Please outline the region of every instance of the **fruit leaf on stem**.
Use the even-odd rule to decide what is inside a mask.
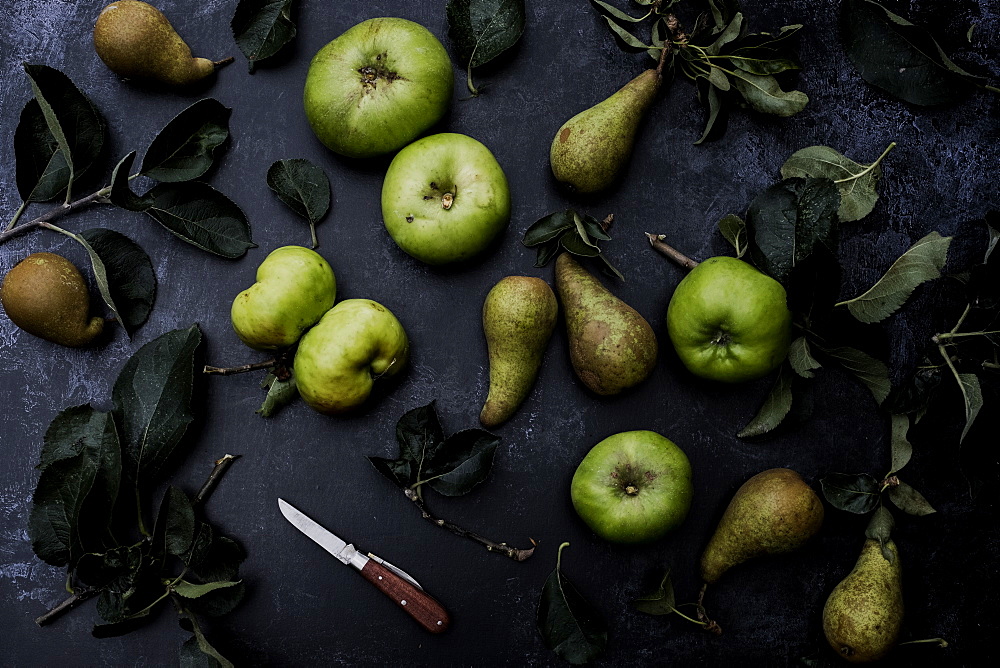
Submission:
[[[274,162],[268,170],[266,179],[268,187],[277,195],[280,200],[300,216],[306,219],[310,227],[313,250],[319,246],[315,226],[328,212],[331,201],[331,190],[329,180],[324,170],[306,159],[287,159]]]
[[[294,376],[290,371],[287,379],[282,380],[272,372],[267,375],[262,383],[260,388],[268,390],[266,396],[260,408],[255,412],[263,417],[268,418],[276,414],[280,409],[294,401],[299,395]]]
[[[795,377],[789,364],[782,364],[771,390],[758,412],[750,422],[737,434],[738,438],[751,438],[762,435],[771,431],[778,427],[791,410],[793,402],[793,385]]]
[[[841,195],[841,202],[838,212],[839,222],[854,222],[862,219],[870,213],[878,199],[877,187],[882,174],[880,164],[888,153],[896,145],[893,141],[873,164],[867,165],[857,163],[827,146],[812,146],[801,149],[792,154],[781,167],[781,178],[828,178],[836,183]]]
[[[879,542],[883,557],[891,564],[894,560],[896,555],[887,547],[886,542],[890,540],[892,531],[895,525],[891,512],[884,505],[880,504],[873,514],[865,532],[866,537]]]
[[[193,103],[168,122],[156,136],[146,151],[139,174],[161,182],[181,182],[201,177],[213,166],[215,150],[225,142],[229,135],[229,118],[232,110],[211,97]]]
[[[258,62],[274,56],[296,37],[296,27],[291,18],[293,0],[240,0],[231,21],[231,28],[237,45],[248,60],[248,73],[253,74]]]
[[[614,267],[603,253],[598,243],[612,240],[607,232],[614,220],[613,214],[609,214],[602,222],[593,217],[570,209],[547,215],[532,224],[525,233],[522,242],[524,246],[537,249],[535,267],[543,267],[563,250],[579,257],[599,258],[602,262],[601,271],[607,275],[624,280],[623,274]]]
[[[881,487],[878,481],[867,473],[855,474],[831,473],[820,480],[822,490],[827,501],[833,506],[838,509],[857,514],[866,514],[874,510],[879,505],[881,496]]]
[[[446,10],[449,29],[448,35],[457,59],[466,66],[468,89],[473,96],[478,96],[479,91],[473,83],[472,70],[488,63],[517,43],[525,29],[525,0],[449,0]]]
[[[536,613],[537,628],[546,646],[561,658],[574,665],[589,663],[601,655],[606,648],[608,632],[604,621],[593,607],[562,573],[561,558],[563,550],[570,543],[562,543],[558,550],[556,566],[545,582],[540,595]]]
[[[151,261],[143,249],[126,236],[115,231],[101,228],[94,228],[82,232],[79,236],[86,241],[101,294],[114,312],[116,318],[130,336],[147,320],[154,302],[157,284]]]

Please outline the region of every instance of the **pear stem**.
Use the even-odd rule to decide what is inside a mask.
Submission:
[[[949,643],[945,639],[941,638],[930,638],[920,640],[908,641],[899,643],[900,646],[905,645],[933,643],[942,648],[948,647]]]
[[[214,462],[214,466],[210,474],[197,493],[192,501],[192,505],[196,507],[204,503],[228,468],[240,455],[225,454],[223,457]]]
[[[63,216],[76,209],[84,207],[94,203],[104,203],[107,196],[110,192],[110,187],[106,187],[87,196],[72,202],[57,205],[40,216],[22,224],[8,229],[0,234],[0,244],[27,231],[40,227],[45,227],[44,223],[49,223]]]
[[[227,376],[244,373],[276,366],[279,362],[278,358],[273,358],[263,362],[253,363],[232,367],[225,368],[206,365],[202,368],[204,374]]]
[[[234,57],[228,57],[218,61],[213,61],[212,63],[216,70],[221,68],[233,62],[234,62]]]
[[[696,267],[699,263],[693,260],[663,241],[665,239],[665,235],[652,234],[647,232],[646,235],[652,247],[675,263],[684,268],[690,270]]]

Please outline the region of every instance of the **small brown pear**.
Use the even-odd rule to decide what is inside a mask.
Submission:
[[[190,48],[177,33],[164,14],[152,5],[136,0],[116,0],[103,9],[94,26],[93,39],[97,54],[111,70],[122,77],[159,82],[172,86],[184,86],[195,82],[213,73],[218,66],[228,63],[231,59],[216,62],[203,58],[193,58]]]
[[[701,577],[705,583],[714,583],[730,568],[758,556],[788,552],[801,546],[820,529],[824,515],[823,505],[813,489],[794,471],[786,468],[776,468],[764,471],[752,477],[738,489],[723,515],[701,558],[700,565]]]
[[[600,395],[614,395],[645,380],[655,368],[658,350],[657,340],[649,323],[634,309],[608,291],[597,278],[588,272],[568,253],[564,252],[557,257],[555,264],[555,283],[565,316],[571,362],[578,377],[591,390]]]
[[[482,424],[489,428],[498,426],[511,417],[527,396],[536,379],[546,347],[555,327],[558,316],[558,305],[553,291],[545,281],[539,278],[520,276],[508,276],[497,283],[487,295],[483,309],[483,326],[488,348],[490,368],[490,382],[488,395],[480,417]]]
[[[73,347],[86,345],[103,331],[104,318],[89,316],[89,293],[83,278],[75,266],[63,256],[45,252],[30,254],[10,270],[0,286],[0,300],[7,315],[17,326],[31,334],[58,344]]]
[[[884,557],[880,542],[867,538],[853,570],[832,591],[824,607],[823,614],[824,633],[831,647],[843,658],[852,663],[876,661],[886,655],[895,645],[902,625],[903,613],[900,560],[897,547],[892,540],[886,541],[885,547],[893,557],[891,561]]]

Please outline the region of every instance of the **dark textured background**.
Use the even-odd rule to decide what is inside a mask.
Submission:
[[[360,20],[388,14],[413,19],[445,37],[444,0],[296,3],[299,37],[283,56],[250,77],[228,30],[235,0],[161,0],[159,4],[197,55],[238,57],[211,85],[188,94],[160,93],[122,83],[95,57],[89,35],[102,0],[2,0],[0,11],[0,208],[6,220],[18,205],[11,138],[20,109],[31,94],[20,63],[45,63],[64,71],[100,106],[112,137],[105,168],[87,180],[96,188],[120,155],[144,148],[166,121],[199,96],[214,96],[233,109],[231,142],[211,180],[248,212],[259,248],[233,263],[183,244],[141,215],[99,206],[64,219],[72,230],[103,225],[129,234],[152,256],[160,288],[152,316],[131,343],[117,330],[101,347],[71,351],[31,337],[0,317],[0,663],[7,665],[158,665],[174,663],[184,637],[169,609],[145,629],[122,638],[95,640],[88,633],[97,616],[91,603],[41,630],[31,620],[64,598],[64,573],[35,559],[25,530],[44,427],[61,408],[90,401],[106,408],[116,371],[139,345],[170,329],[200,323],[208,361],[225,365],[263,359],[239,343],[228,321],[230,299],[252,282],[256,266],[275,246],[308,242],[307,229],[265,189],[265,170],[276,159],[306,156],[329,172],[336,202],[319,229],[321,251],[337,272],[339,298],[370,297],[393,309],[413,340],[413,364],[392,392],[353,418],[323,418],[300,402],[268,421],[253,415],[262,398],[256,375],[205,379],[203,414],[172,480],[192,494],[219,455],[242,454],[208,504],[207,516],[246,547],[247,600],[235,613],[209,626],[212,641],[239,664],[557,664],[535,631],[534,606],[560,541],[568,540],[564,569],[601,611],[611,630],[605,664],[785,665],[803,656],[828,657],[820,626],[822,602],[856,558],[866,520],[830,510],[822,533],[800,553],[746,564],[710,590],[707,602],[726,634],[710,638],[676,618],[651,618],[630,611],[629,603],[664,563],[673,565],[679,601],[696,596],[695,559],[732,493],[749,476],[769,467],[792,466],[813,484],[827,471],[883,471],[888,460],[886,427],[867,391],[837,371],[822,372],[815,383],[813,418],[756,443],[741,442],[733,434],[754,414],[771,381],[730,388],[698,381],[683,371],[667,343],[663,321],[669,296],[682,273],[647,247],[642,232],[659,231],[696,259],[727,251],[714,226],[722,214],[744,211],[754,193],[777,180],[780,163],[797,148],[826,143],[860,161],[872,160],[893,140],[900,144],[885,162],[882,198],[870,217],[843,230],[844,296],[868,286],[910,243],[934,228],[947,235],[1000,203],[995,185],[998,97],[984,92],[952,108],[928,111],[893,101],[860,81],[836,40],[837,1],[743,2],[754,30],[802,22],[800,88],[812,98],[804,112],[788,120],[735,112],[723,140],[695,147],[704,116],[687,81],[669,85],[643,127],[624,183],[606,195],[583,202],[558,194],[546,162],[551,136],[565,119],[602,99],[650,64],[644,55],[621,54],[585,0],[529,1],[528,31],[508,59],[477,74],[487,92],[477,100],[464,100],[463,72],[456,67],[456,100],[438,129],[471,134],[492,149],[513,185],[513,221],[500,246],[476,266],[446,271],[428,269],[397,250],[380,223],[379,191],[388,159],[357,163],[331,155],[312,137],[300,105],[301,90],[310,57],[325,43]],[[517,564],[430,526],[361,456],[394,454],[393,425],[402,412],[436,398],[446,431],[475,426],[488,376],[479,312],[485,292],[501,277],[518,272],[552,278],[517,241],[535,218],[570,205],[617,219],[607,251],[629,279],[612,289],[650,320],[661,341],[661,360],[652,378],[627,396],[604,399],[589,395],[572,375],[562,330],[553,339],[536,389],[514,419],[497,431],[503,438],[489,483],[463,498],[429,500],[438,514],[513,544],[541,543],[533,559]],[[997,526],[989,493],[972,496],[959,464],[954,430],[921,437],[906,476],[940,511],[918,520],[896,513],[905,571],[905,639],[943,636],[953,644],[946,650],[901,648],[895,661],[971,666],[994,653]],[[693,462],[697,500],[687,522],[667,539],[646,548],[617,547],[597,540],[575,516],[567,493],[574,467],[592,444],[617,431],[656,429],[679,443]],[[280,494],[353,542],[405,567],[453,613],[453,629],[431,638],[360,578],[296,532],[276,511]],[[999,73],[1000,1],[916,0],[891,5],[944,33],[959,62],[981,72]],[[921,289],[908,315],[890,320],[888,354],[902,376],[935,326],[932,291]],[[31,251],[60,251],[84,267],[84,254],[71,240],[36,231],[0,247],[2,272]],[[970,21],[977,24],[971,45],[964,40]]]

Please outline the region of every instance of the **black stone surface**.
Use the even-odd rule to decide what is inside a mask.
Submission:
[[[97,348],[67,350],[32,337],[0,319],[0,665],[172,665],[186,636],[168,609],[141,632],[102,641],[89,636],[97,615],[90,603],[41,630],[31,620],[64,598],[64,573],[35,559],[25,530],[44,427],[60,409],[89,401],[107,408],[114,376],[133,350],[163,332],[197,322],[205,333],[207,361],[225,365],[263,359],[240,344],[228,321],[230,299],[251,283],[257,265],[275,246],[308,242],[307,229],[265,188],[265,171],[276,158],[306,157],[326,168],[336,201],[319,230],[322,251],[338,275],[338,296],[373,298],[394,310],[412,338],[413,364],[391,393],[349,419],[322,417],[300,402],[268,421],[253,415],[262,398],[257,375],[205,378],[201,415],[171,480],[192,494],[223,452],[242,454],[206,507],[208,516],[246,548],[247,600],[236,612],[208,627],[213,642],[239,665],[556,665],[560,661],[544,648],[533,623],[537,596],[561,541],[569,541],[564,570],[608,620],[611,638],[602,665],[797,665],[800,656],[834,660],[822,637],[820,614],[826,595],[854,564],[866,520],[830,510],[822,533],[800,553],[745,564],[709,590],[707,602],[726,633],[709,637],[678,619],[649,617],[630,611],[630,602],[666,563],[672,565],[679,601],[692,601],[698,591],[694,563],[730,496],[747,477],[767,468],[788,465],[814,484],[828,471],[883,471],[888,460],[887,427],[867,391],[839,372],[823,372],[815,382],[813,418],[754,443],[733,435],[754,414],[771,381],[728,387],[698,381],[682,370],[668,344],[663,322],[669,295],[683,273],[649,249],[642,232],[659,232],[696,259],[728,251],[714,227],[722,214],[744,211],[754,193],[777,180],[780,164],[797,148],[825,143],[862,162],[874,159],[891,140],[899,143],[885,164],[881,199],[871,217],[843,229],[844,296],[870,285],[908,245],[934,228],[947,235],[1000,203],[996,185],[998,96],[983,92],[949,109],[912,109],[867,86],[848,63],[836,37],[837,2],[830,0],[745,1],[755,30],[802,22],[800,87],[812,99],[804,112],[787,120],[736,111],[722,140],[694,147],[704,118],[688,82],[668,85],[643,127],[624,182],[606,195],[581,201],[558,192],[546,162],[552,135],[566,118],[604,98],[649,65],[646,55],[623,55],[584,0],[529,1],[528,28],[520,44],[502,63],[479,71],[484,96],[464,101],[464,72],[456,66],[456,100],[437,129],[471,134],[492,149],[512,183],[514,218],[499,248],[473,267],[431,270],[400,252],[380,225],[379,192],[387,159],[358,163],[331,155],[311,134],[299,101],[309,59],[325,43],[362,19],[390,14],[418,21],[445,39],[445,1],[297,2],[298,39],[277,61],[250,76],[228,30],[235,0],[164,0],[158,3],[198,55],[238,57],[210,86],[183,95],[124,84],[96,58],[89,37],[101,0],[3,0],[0,10],[0,206],[5,221],[17,207],[12,136],[20,110],[31,94],[20,63],[43,63],[62,69],[95,101],[107,119],[112,142],[104,163],[80,188],[99,187],[120,155],[145,147],[165,121],[203,95],[233,107],[229,148],[210,179],[248,212],[259,248],[233,263],[183,244],[141,215],[98,206],[64,219],[72,230],[104,226],[127,233],[151,254],[160,287],[152,317],[131,342],[119,331]],[[517,545],[539,540],[536,556],[519,565],[431,526],[362,456],[394,454],[393,425],[400,414],[435,398],[447,431],[475,426],[489,377],[480,320],[481,299],[498,279],[513,272],[552,278],[518,242],[523,230],[541,215],[570,205],[617,219],[607,251],[629,278],[611,288],[652,322],[662,346],[655,375],[626,397],[598,398],[584,390],[569,368],[565,332],[556,331],[535,391],[513,420],[496,431],[503,437],[490,482],[464,498],[430,500],[439,515]],[[940,511],[918,520],[896,513],[905,573],[905,640],[941,636],[949,649],[899,648],[888,664],[982,665],[995,657],[998,534],[990,487],[971,497],[953,431],[927,431],[905,475]],[[593,444],[614,432],[652,428],[679,443],[694,464],[696,503],[685,524],[663,541],[642,548],[611,546],[592,535],[572,511],[567,488],[575,466]],[[369,585],[296,532],[276,511],[279,494],[361,547],[404,567],[450,609],[454,626],[442,637],[430,637]],[[915,0],[889,3],[918,23],[935,27],[959,62],[997,76],[1000,1]],[[887,355],[899,380],[941,320],[932,290],[921,289],[907,315],[889,321]],[[84,267],[82,249],[57,234],[35,232],[0,246],[0,271],[32,251],[59,251]],[[977,474],[995,482],[996,458]],[[974,438],[995,444],[994,433],[979,429]]]

